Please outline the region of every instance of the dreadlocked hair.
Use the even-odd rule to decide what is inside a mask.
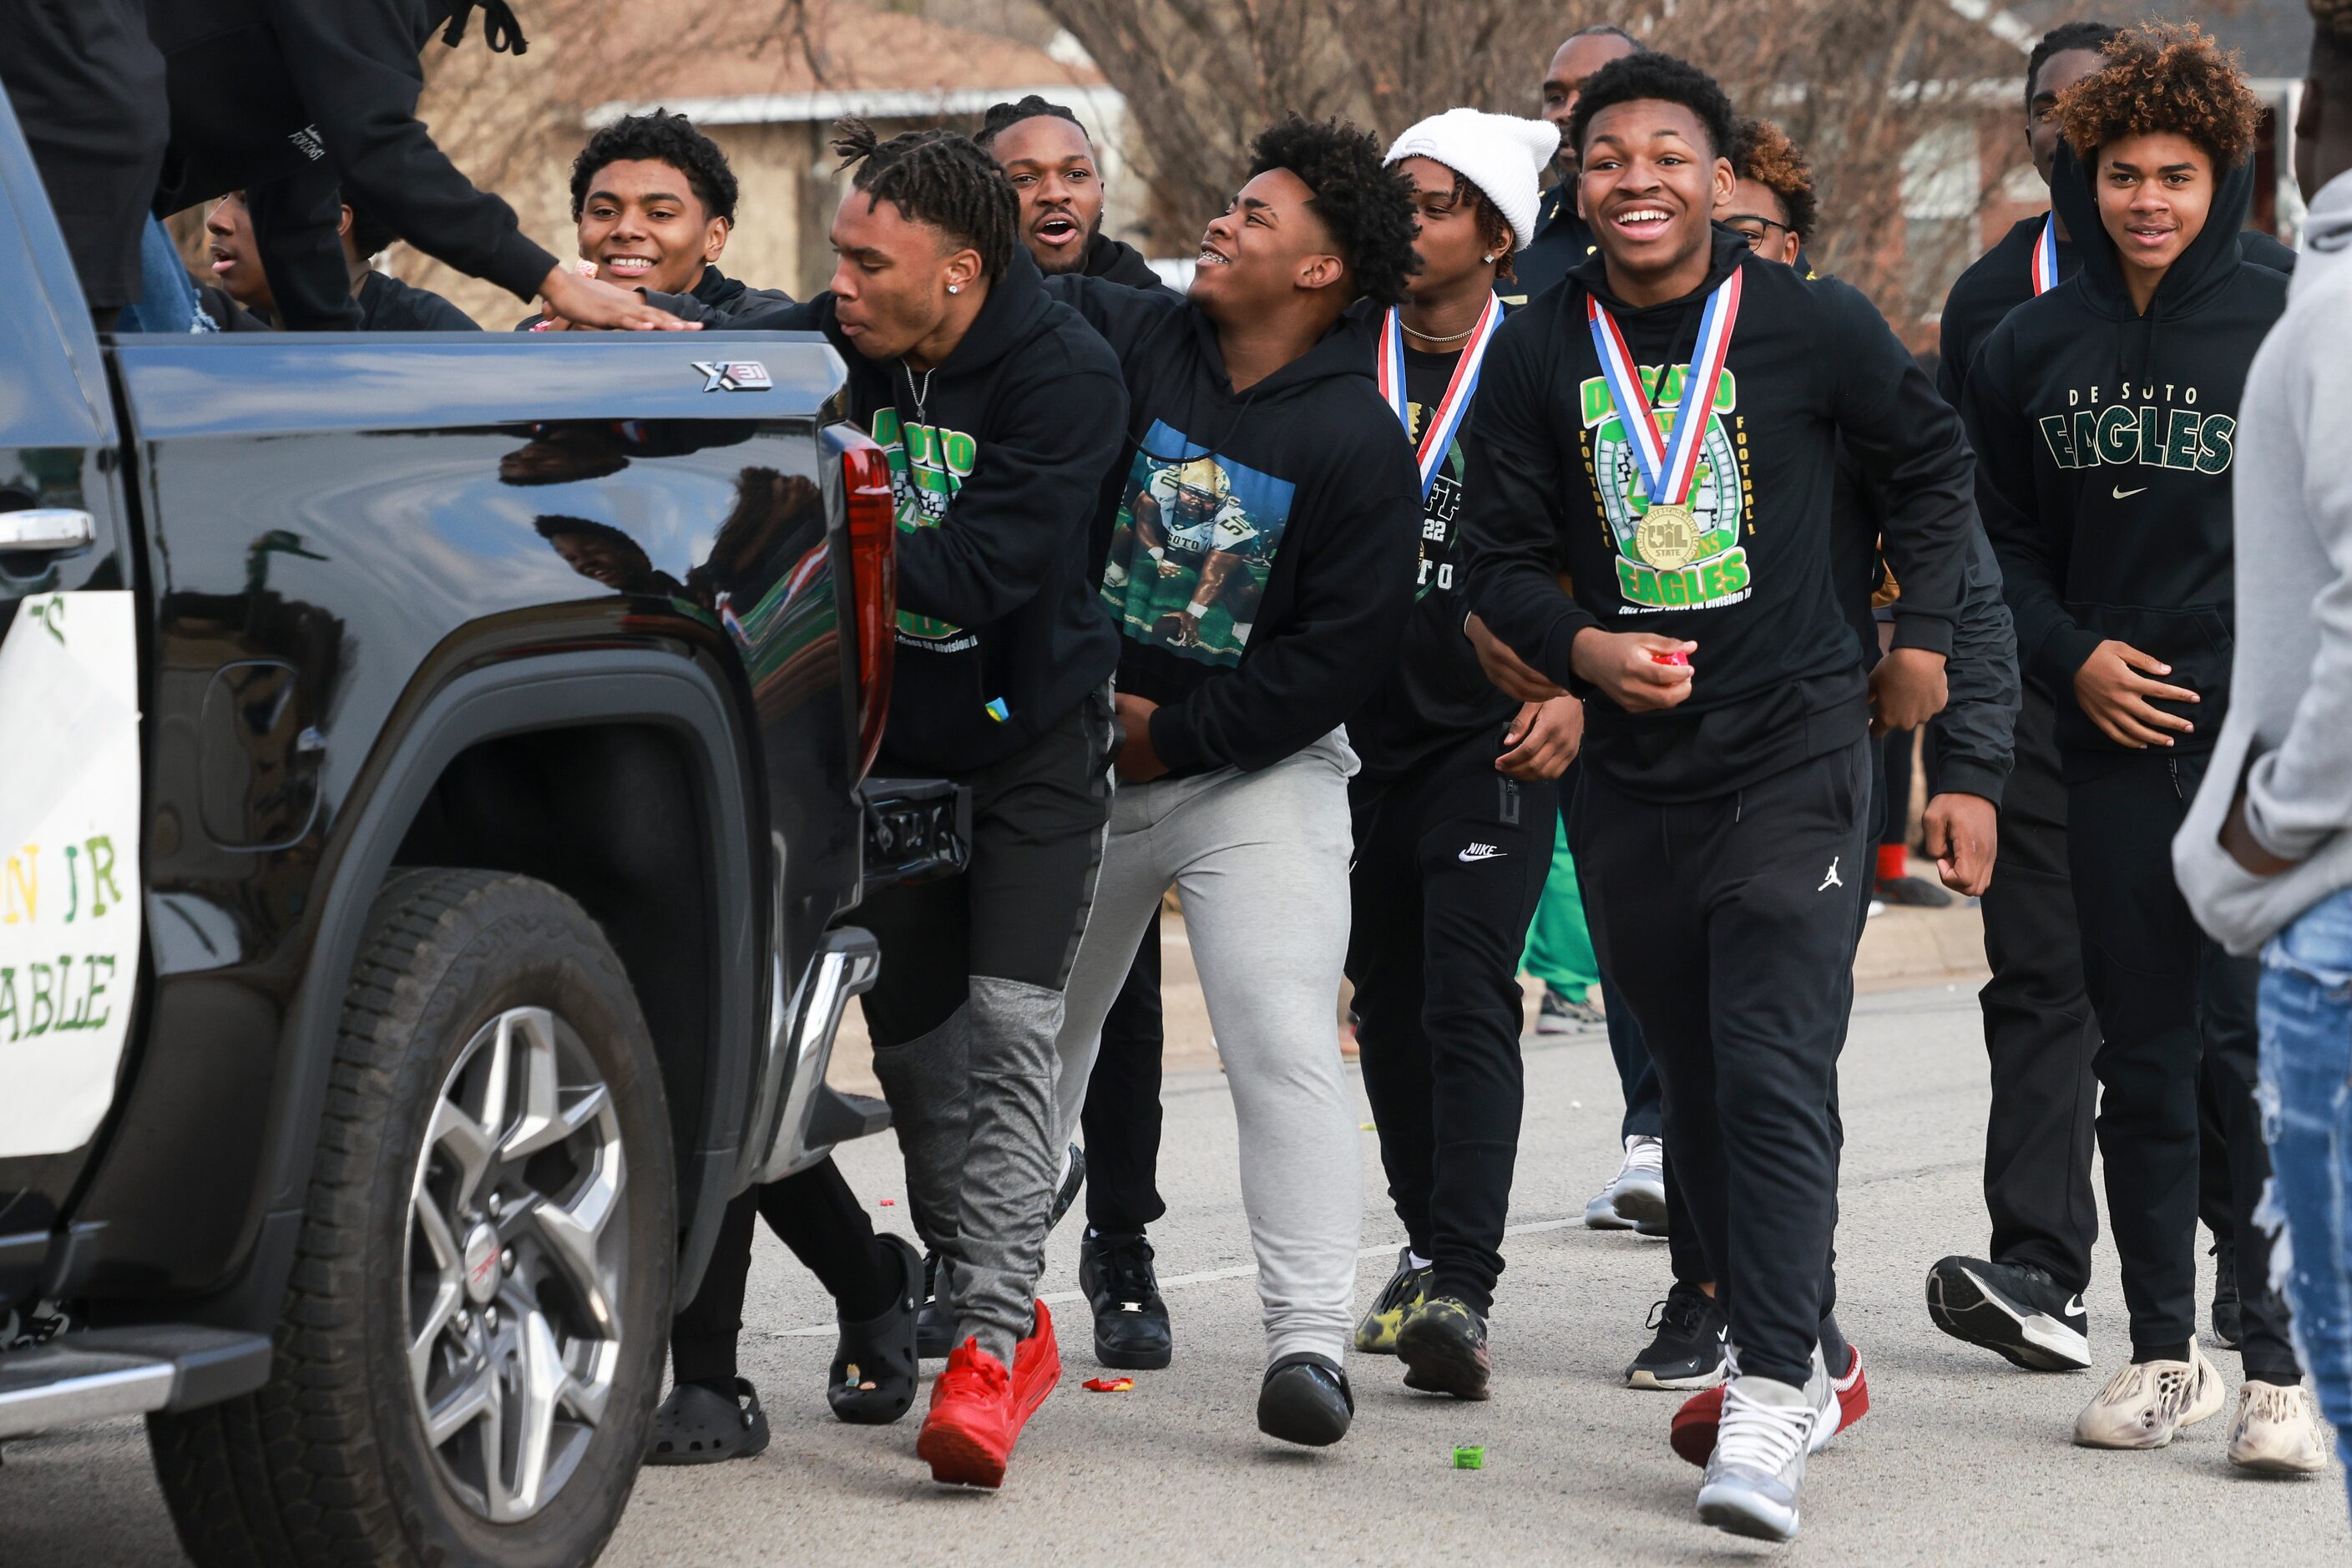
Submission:
[[[2101,52],[2118,31],[2115,26],[2093,19],[2065,22],[2045,33],[2030,54],[2024,89],[2026,108],[2030,115],[2040,74],[2050,60],[2059,55],[2078,50]]]
[[[1085,127],[1069,107],[1046,100],[1042,96],[1032,93],[1016,101],[994,103],[985,110],[981,127],[972,138],[982,149],[991,148],[997,135],[1013,125],[1028,119],[1045,117],[1059,119],[1077,128],[1082,137],[1087,136]]]
[[[949,241],[972,248],[981,256],[984,277],[992,282],[1010,266],[1017,241],[1019,198],[994,159],[970,136],[941,130],[908,131],[883,141],[866,121],[850,117],[837,122],[832,150],[841,158],[840,170],[855,169],[852,187],[869,195],[869,210],[883,200],[891,201],[909,221],[933,226]]]
[[[2150,22],[2119,32],[2103,50],[2105,65],[2063,93],[2056,107],[2064,134],[2078,157],[2090,163],[2100,149],[2127,137],[2172,132],[2185,137],[2210,156],[2218,172],[2238,166],[2252,147],[2263,109],[2246,83],[2235,51],[2225,51],[2197,25]]]
[[[1324,224],[1360,294],[1383,308],[1402,303],[1407,279],[1421,267],[1413,247],[1418,227],[1411,177],[1383,164],[1383,148],[1371,135],[1341,118],[1311,122],[1294,113],[1259,134],[1251,145],[1250,178],[1278,167],[1297,176],[1310,191],[1309,207]]]
[[[1819,213],[1809,161],[1801,149],[1776,123],[1763,119],[1742,117],[1735,121],[1730,156],[1738,177],[1753,181],[1772,191],[1785,208],[1790,230],[1802,241],[1811,238]]]

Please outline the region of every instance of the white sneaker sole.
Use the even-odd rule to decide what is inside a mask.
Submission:
[[[1959,1268],[1951,1271],[1959,1278],[1948,1281],[1931,1268],[1927,1283],[1931,1319],[1950,1336],[1995,1352],[2021,1368],[2037,1371],[2084,1371],[2092,1366],[2088,1337],[2060,1320],[2010,1300],[1970,1268]]]
[[[1737,1482],[1721,1482],[1702,1488],[1698,1495],[1698,1513],[1702,1521],[1721,1531],[1747,1538],[1785,1542],[1796,1537],[1800,1528],[1800,1510],[1795,1508],[1782,1508]]]

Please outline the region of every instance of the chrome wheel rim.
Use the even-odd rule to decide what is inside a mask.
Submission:
[[[609,1091],[580,1037],[547,1008],[519,1006],[486,1022],[461,1052],[436,1098],[415,1173],[404,1247],[404,1332],[412,1401],[428,1448],[446,1483],[474,1512],[495,1523],[519,1523],[542,1510],[571,1478],[602,1425],[621,1357],[620,1291],[627,1260],[625,1225],[617,1223],[626,1176],[618,1118]]]

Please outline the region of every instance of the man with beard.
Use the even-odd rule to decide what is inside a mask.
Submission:
[[[1075,272],[1139,288],[1163,288],[1160,279],[1133,248],[1100,233],[1107,194],[1091,140],[1071,110],[1032,94],[1015,102],[1001,102],[989,108],[974,140],[995,157],[1020,199],[1020,237],[1042,271],[1049,276]]]

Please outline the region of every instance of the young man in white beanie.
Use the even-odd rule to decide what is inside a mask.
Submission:
[[[1465,633],[1459,527],[1467,475],[1458,437],[1476,393],[1484,352],[1500,323],[1514,256],[1533,238],[1540,199],[1538,181],[1559,140],[1556,126],[1462,108],[1423,121],[1396,140],[1385,161],[1412,181],[1422,266],[1398,306],[1357,311],[1374,334],[1376,382],[1415,447],[1423,518],[1415,605],[1399,637],[1396,665],[1347,726],[1362,767],[1349,784],[1355,838],[1348,973],[1354,985],[1364,1084],[1376,1117],[1391,1199],[1409,1237],[1395,1274],[1356,1331],[1359,1352],[1399,1355],[1408,1386],[1475,1400],[1488,1397],[1487,1329],[1522,1110],[1520,952],[1549,868],[1558,778],[1575,754],[1582,717],[1574,698],[1520,703],[1489,683]]]

